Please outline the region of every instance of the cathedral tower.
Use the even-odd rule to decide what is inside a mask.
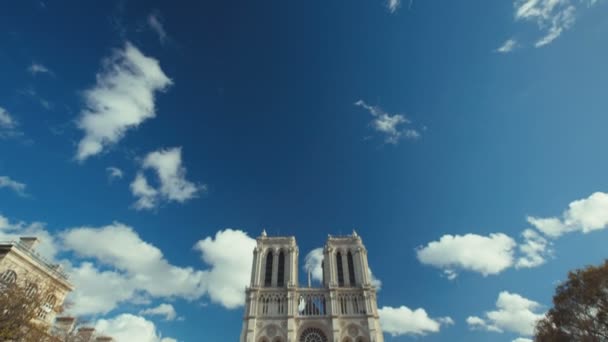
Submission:
[[[361,239],[355,232],[348,236],[335,237],[329,236],[323,250],[323,260],[322,267],[323,279],[321,287],[300,287],[298,283],[298,248],[294,237],[268,237],[264,231],[257,239],[257,245],[253,252],[253,261],[250,287],[246,289],[246,302],[241,342],[384,342],[378,318],[376,298],[376,291],[371,282],[366,250]]]

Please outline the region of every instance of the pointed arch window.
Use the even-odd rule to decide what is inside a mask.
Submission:
[[[272,276],[273,260],[273,256],[272,251],[269,251],[266,258],[265,273],[265,277],[264,286],[268,287],[272,285]]]
[[[285,256],[283,251],[282,250],[279,254],[278,263],[278,268],[277,285],[278,287],[282,287],[284,286],[285,266]]]
[[[325,283],[325,269],[324,262],[323,260],[321,264],[322,274],[322,279],[324,285]]]
[[[340,286],[344,286],[344,273],[342,260],[342,256],[340,252],[337,252],[336,257],[337,261],[338,285]]]
[[[355,286],[355,280],[354,265],[352,253],[349,251],[347,255],[348,268],[349,272],[349,281],[351,286]]]

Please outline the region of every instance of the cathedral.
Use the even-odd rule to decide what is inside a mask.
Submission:
[[[300,287],[298,280],[298,248],[294,237],[270,237],[264,232],[257,239],[257,245],[253,252],[253,263],[250,286],[246,290],[246,301],[243,326],[240,341],[245,342],[384,342],[378,316],[376,298],[376,289],[372,286],[366,251],[361,239],[354,231],[352,235],[336,237],[329,236],[323,250],[322,274],[323,278],[321,287],[311,287],[310,274],[308,276],[308,287]]]

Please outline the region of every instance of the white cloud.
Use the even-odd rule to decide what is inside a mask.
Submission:
[[[177,318],[177,314],[174,307],[171,304],[163,303],[156,307],[143,310],[142,310],[138,313],[141,315],[149,315],[164,316],[164,320],[170,321],[174,320]]]
[[[126,43],[124,49],[115,51],[112,57],[104,61],[104,68],[97,76],[97,82],[95,86],[85,92],[86,108],[82,110],[77,126],[84,131],[86,136],[79,142],[76,160],[83,161],[91,156],[101,153],[104,147],[115,144],[126,134],[127,130],[137,127],[146,120],[155,117],[155,92],[165,90],[172,82],[163,72],[157,60],[144,55],[130,43]]]
[[[18,182],[14,180],[7,176],[0,176],[0,188],[7,188],[12,190],[16,193],[21,196],[25,196],[27,195],[25,191],[26,185],[26,184]]]
[[[203,295],[206,287],[204,284],[205,272],[187,267],[180,267],[172,265],[165,259],[158,248],[142,240],[132,228],[120,223],[115,223],[100,228],[82,227],[70,229],[60,234],[64,248],[73,252],[80,258],[93,259],[102,265],[110,266],[112,270],[102,270],[90,263],[82,263],[71,271],[76,288],[73,294],[75,303],[74,312],[79,314],[106,313],[116,307],[120,302],[129,300],[142,292],[154,297],[179,297],[189,299],[196,299]],[[105,284],[115,285],[110,287]]]
[[[496,52],[503,53],[508,53],[513,51],[517,46],[518,45],[516,40],[511,38],[511,39],[506,40],[500,47],[495,50]]]
[[[83,262],[78,265],[74,265],[67,261],[62,262],[66,270],[70,276],[70,280],[77,288],[69,294],[69,300],[75,304],[68,309],[69,313],[77,316],[97,314],[106,314],[114,309],[121,303],[129,301],[136,296],[136,291],[138,286],[131,276],[122,272],[111,270],[100,270],[91,262]]]
[[[398,9],[400,6],[401,0],[388,0],[387,5],[388,8],[391,13],[395,13]]]
[[[113,337],[115,341],[126,341],[149,342],[167,342],[176,341],[175,339],[169,338],[163,338],[158,332],[153,322],[149,321],[142,317],[129,314],[122,314],[110,319],[102,319],[96,322],[95,326],[96,332]]]
[[[7,110],[1,107],[0,108],[0,139],[7,138],[12,138],[24,135],[17,128],[19,124]]]
[[[598,2],[594,0],[514,0],[515,13],[514,16],[516,21],[529,21],[537,24],[544,34],[535,44],[536,47],[541,47],[550,43],[560,36],[565,31],[571,28],[575,24],[577,7],[585,2],[590,7]]]
[[[481,273],[485,276],[489,275],[498,274],[507,268],[512,266],[514,262],[514,248],[516,244],[512,238],[502,233],[495,233],[488,236],[483,236],[475,234],[457,235],[445,235],[441,237],[439,241],[430,242],[427,246],[417,248],[417,256],[420,262],[440,268],[446,271],[448,278],[453,279],[456,275],[457,270],[467,270]]]
[[[531,339],[519,337],[512,341],[513,342],[533,342],[533,340]]]
[[[15,127],[16,127],[17,123],[12,117],[7,110],[1,107],[0,108],[0,128],[7,129],[11,129]]]
[[[568,208],[563,213],[561,218],[555,217],[544,218],[532,217],[528,217],[528,222],[541,232],[550,237],[555,238],[560,236],[565,233],[579,231],[586,233],[607,228],[608,226],[608,193],[596,192],[589,196],[589,197],[571,202]]]
[[[116,167],[111,166],[106,168],[107,173],[110,180],[117,179],[122,179],[123,177],[123,171],[120,169]]]
[[[481,318],[477,316],[471,316],[467,318],[467,324],[473,329],[480,329],[497,332],[502,332],[506,331],[516,333],[525,336],[532,336],[536,322],[544,316],[536,311],[540,308],[540,304],[525,298],[520,295],[504,291],[499,294],[496,304],[496,310],[485,312],[485,318]]]
[[[358,100],[354,105],[364,108],[371,114],[373,118],[371,122],[372,127],[378,132],[384,135],[384,143],[397,144],[401,138],[405,138],[413,140],[420,138],[421,135],[419,131],[411,128],[401,130],[400,126],[410,124],[410,120],[399,114],[391,115],[383,111],[380,107],[369,105],[362,100]]]
[[[154,209],[157,205],[157,201],[158,191],[150,186],[147,181],[144,175],[140,171],[134,180],[130,185],[131,191],[134,196],[139,198],[133,205],[134,208],[138,210],[149,209]]]
[[[539,266],[545,263],[547,255],[550,254],[550,243],[543,237],[535,231],[531,229],[525,229],[522,235],[524,242],[519,244],[519,251],[523,255],[519,257],[515,266],[517,268],[530,268]]]
[[[153,13],[148,16],[148,20],[147,21],[150,28],[158,35],[160,43],[163,44],[167,41],[168,37],[168,36],[164,27],[162,23],[160,15],[157,13]]]
[[[206,271],[204,280],[208,294],[212,301],[220,304],[228,308],[235,308],[244,304],[245,294],[245,287],[249,284],[253,257],[253,250],[256,245],[256,241],[244,232],[237,230],[227,229],[216,233],[215,238],[209,237],[197,242],[195,249],[201,252],[202,260],[211,267],[210,270]]]
[[[308,253],[305,257],[304,269],[306,273],[311,272],[312,279],[321,283],[323,279],[322,261],[323,263],[323,248],[315,248]]]
[[[139,199],[134,203],[134,207],[139,210],[155,208],[161,201],[173,201],[181,203],[196,197],[198,193],[206,189],[206,185],[198,185],[186,180],[186,168],[182,166],[181,148],[172,148],[170,149],[162,149],[148,154],[145,158],[142,164],[143,170],[149,169],[154,170],[159,180],[160,186],[157,190],[149,184],[142,172],[139,172],[131,185],[132,194]]]
[[[53,73],[49,68],[42,64],[38,63],[32,63],[28,68],[27,70],[33,75],[47,73],[45,74],[53,75]]]
[[[434,333],[439,332],[442,324],[446,325],[450,325],[454,324],[453,320],[449,317],[444,317],[435,319],[430,318],[425,310],[421,308],[412,310],[405,306],[395,308],[386,306],[378,309],[381,325],[384,332],[388,333],[392,336],[407,335],[425,335],[429,333]]]
[[[69,308],[69,314],[79,316],[99,314],[106,314],[115,309],[122,303],[147,304],[154,298],[182,298],[188,300],[196,300],[206,295],[214,302],[222,305],[227,308],[235,308],[244,304],[244,291],[249,281],[253,252],[256,242],[242,231],[229,229],[218,231],[214,237],[208,237],[197,242],[193,249],[201,252],[202,260],[210,267],[205,270],[176,266],[169,263],[157,247],[142,240],[132,227],[116,222],[102,227],[80,227],[68,229],[55,236],[50,234],[42,223],[36,222],[29,224],[21,222],[12,222],[4,216],[0,215],[0,241],[9,241],[18,240],[20,236],[35,236],[41,239],[40,245],[36,248],[37,252],[52,262],[58,262],[62,264],[76,288],[70,295],[70,301],[75,304]],[[58,261],[58,254],[70,252],[70,260],[63,259]],[[156,311],[164,310],[168,314],[167,305],[161,305]]]
[[[38,237],[40,241],[36,249],[39,254],[45,258],[52,261],[54,260],[58,252],[58,246],[56,240],[46,229],[45,225],[40,222],[26,223],[21,221],[17,222],[12,222],[6,217],[0,214],[0,241],[18,241],[20,237],[27,236],[31,236]]]
[[[317,248],[310,251],[305,257],[304,270],[306,273],[311,272],[312,279],[321,283],[323,279],[322,263],[324,258],[323,253],[323,248]],[[376,278],[373,274],[370,268],[368,268],[368,273],[372,286],[376,287],[377,290],[381,290],[382,285],[382,281]]]

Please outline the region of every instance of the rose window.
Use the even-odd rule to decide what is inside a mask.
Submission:
[[[327,342],[328,340],[324,333],[319,329],[317,328],[308,328],[301,334],[300,341],[301,342]]]

